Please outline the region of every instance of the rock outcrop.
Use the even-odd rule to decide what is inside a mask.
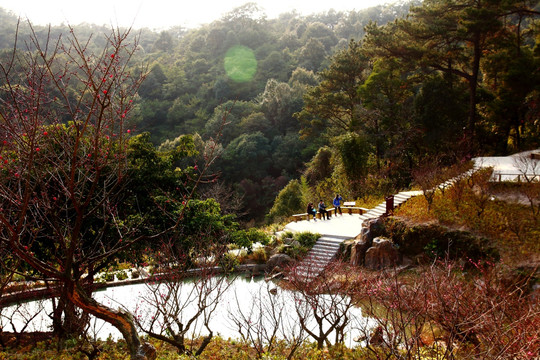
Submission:
[[[391,240],[379,237],[384,233],[383,219],[369,219],[364,222],[361,233],[355,239],[344,244],[342,251],[345,256],[350,259],[351,264],[357,266],[364,266],[370,269],[376,270],[394,266],[399,264],[400,255]]]
[[[269,273],[276,272],[280,272],[292,264],[294,260],[289,256],[285,254],[275,254],[269,258],[266,264],[266,272]]]
[[[351,255],[350,257],[351,261],[350,261],[352,265],[359,266],[363,266],[365,262],[365,257],[366,253],[371,246],[371,242],[361,239],[359,239],[354,242],[352,247],[351,248]]]
[[[374,239],[372,245],[365,253],[364,262],[364,266],[369,269],[374,270],[378,270],[398,265],[400,257],[399,253],[390,240],[385,238],[378,237]]]

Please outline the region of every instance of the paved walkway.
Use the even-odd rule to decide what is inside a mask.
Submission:
[[[323,236],[330,236],[338,238],[344,238],[349,239],[354,238],[360,234],[364,220],[373,218],[377,218],[384,214],[386,210],[386,205],[384,201],[382,203],[362,215],[354,214],[333,215],[329,220],[303,220],[296,222],[292,222],[286,225],[284,229],[294,232],[303,232],[308,231],[313,233],[317,233]],[[396,207],[406,201],[411,197],[421,195],[422,191],[406,191],[398,193],[394,197],[394,204]]]
[[[321,235],[317,242],[297,268],[297,273],[304,276],[309,280],[319,275],[338,253],[340,245],[344,240],[356,238],[361,232],[363,222],[368,219],[378,218],[386,212],[386,203],[382,202],[381,204],[361,215],[353,214],[346,214],[334,216],[327,220],[308,221],[304,220],[287,224],[284,229],[294,232],[307,232],[317,233]],[[496,173],[498,172],[500,182],[502,175],[509,176],[508,171],[516,173],[528,171],[537,176],[540,171],[540,160],[531,158],[532,153],[540,153],[540,149],[534,151],[517,154],[511,157],[497,158],[475,158],[475,167],[460,175],[446,181],[435,188],[443,189],[452,186],[456,180],[469,176],[479,168],[489,166],[494,167]],[[397,207],[412,197],[422,195],[422,191],[404,191],[394,195],[394,206]],[[519,156],[529,159],[523,164],[516,161]],[[519,170],[519,166],[528,168]]]
[[[490,167],[493,168],[492,180],[497,181],[524,181],[523,177],[526,176],[530,179],[536,177],[540,177],[540,147],[539,149],[517,153],[509,156],[499,157],[477,157],[473,159],[475,169]]]
[[[305,279],[311,279],[319,275],[338,253],[340,245],[344,240],[356,238],[361,232],[363,222],[368,219],[377,218],[383,215],[386,211],[386,203],[382,202],[381,204],[361,215],[355,214],[346,214],[333,216],[328,220],[303,220],[287,224],[284,230],[295,232],[310,232],[322,235],[317,242],[297,268],[296,273],[307,278]],[[397,207],[412,197],[422,195],[422,191],[405,191],[399,193],[394,196],[394,206]]]

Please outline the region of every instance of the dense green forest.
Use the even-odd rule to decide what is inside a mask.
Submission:
[[[363,205],[401,189],[421,188],[424,193],[396,210],[396,215],[370,224],[366,230],[385,232],[418,267],[392,276],[336,261],[336,268],[311,283],[288,278],[294,292],[318,303],[320,295],[334,295],[338,303],[347,298],[343,315],[334,301],[330,308],[342,320],[356,301],[385,327],[393,346],[347,348],[325,344],[329,334],[316,336],[317,346],[304,343],[308,336],[267,343],[284,358],[337,358],[389,358],[405,352],[416,359],[434,343],[437,358],[467,358],[473,352],[480,358],[533,358],[539,347],[537,302],[530,295],[537,280],[539,182],[490,184],[490,170],[479,170],[438,191],[436,185],[469,169],[472,156],[503,155],[540,147],[540,10],[537,0],[424,0],[346,12],[331,11],[304,17],[291,12],[270,20],[253,2],[233,10],[214,22],[195,29],[174,28],[160,32],[143,29],[111,29],[90,24],[50,27],[35,26],[0,9],[0,304],[0,344],[3,350],[23,343],[25,330],[10,332],[3,326],[14,319],[5,313],[5,304],[23,300],[29,285],[53,298],[50,331],[59,342],[45,344],[46,352],[74,348],[75,356],[97,358],[103,345],[87,337],[90,314],[109,323],[122,333],[118,358],[155,359],[156,348],[138,335],[143,332],[190,358],[222,341],[212,335],[186,343],[189,324],[177,318],[183,311],[174,294],[180,281],[163,281],[169,295],[154,290],[154,308],[163,314],[142,319],[126,308],[114,308],[92,298],[99,282],[108,282],[122,268],[153,281],[178,280],[198,270],[199,289],[211,290],[216,268],[227,272],[239,266],[242,257],[259,265],[275,255],[286,255],[293,262],[302,258],[320,235],[303,233],[277,235],[278,223],[318,199],[330,200],[336,192]],[[266,357],[265,339],[241,342],[243,358]],[[229,340],[229,357],[207,350],[208,358],[240,358],[236,340]],[[336,342],[344,342],[343,326],[336,322]],[[171,322],[152,333],[158,316]],[[518,193],[522,203],[494,197]],[[446,336],[444,355],[438,356],[440,333]],[[253,227],[265,222],[274,224],[266,229]],[[199,315],[208,313],[202,300]]]
[[[132,127],[136,133],[150,132],[151,141],[163,151],[172,149],[183,135],[192,134],[199,150],[210,142],[217,141],[222,153],[211,169],[221,175],[219,185],[205,187],[206,193],[214,197],[225,207],[226,202],[235,204],[234,212],[244,220],[263,220],[279,192],[286,184],[304,179],[304,198],[328,197],[337,191],[352,199],[372,194],[382,195],[412,185],[411,171],[420,164],[435,157],[441,166],[459,162],[478,154],[504,154],[537,146],[540,128],[538,109],[539,64],[537,6],[535,1],[435,1],[408,2],[348,12],[331,11],[304,17],[289,12],[270,20],[253,2],[237,8],[211,24],[190,30],[178,27],[157,33],[146,29],[131,31],[138,36],[138,49],[133,64],[149,71],[139,90]],[[82,23],[74,28],[80,38],[91,37],[89,48],[101,49],[108,29]],[[0,49],[10,49],[14,40],[17,18],[1,11]],[[55,37],[69,30],[61,26],[49,28],[33,27],[39,38]],[[277,204],[270,215],[270,220],[300,210]],[[19,39],[30,31],[24,21],[20,24]],[[234,70],[245,76],[234,76]]]

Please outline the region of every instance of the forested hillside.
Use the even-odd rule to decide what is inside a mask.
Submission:
[[[540,347],[538,295],[540,188],[537,154],[532,151],[512,159],[521,173],[517,180],[493,184],[489,167],[470,172],[472,156],[505,154],[540,148],[540,16],[538,0],[426,0],[342,13],[332,11],[305,17],[291,12],[271,20],[251,2],[196,30],[175,27],[166,31],[108,28],[87,24],[52,27],[35,26],[0,9],[0,327],[0,358],[108,358],[155,359],[158,351],[174,357],[228,358],[323,359],[435,358],[534,359]],[[339,228],[343,220],[354,219],[355,240],[349,241],[307,232],[291,231],[281,223],[321,198],[329,204],[337,192],[360,212],[381,202],[385,195],[412,188],[423,190],[389,215],[390,209],[372,209],[359,218],[345,214],[315,224]],[[214,277],[244,268],[250,283],[260,270],[273,279],[284,276],[286,293],[265,280],[258,299],[228,315],[239,337],[225,341],[210,322],[223,298],[232,283],[227,276]],[[128,301],[93,298],[99,287],[124,283],[146,281],[146,295],[129,295]],[[315,278],[301,269],[312,262],[320,270],[319,255],[338,250],[342,253]],[[98,326],[91,315],[119,330],[123,341],[97,341]],[[40,296],[51,297],[51,308],[40,302],[38,310],[11,305]],[[189,279],[190,294],[184,301],[183,279]],[[30,335],[34,319],[45,327]],[[194,318],[185,312],[189,303],[196,305]],[[308,319],[316,319],[318,331],[311,331]],[[197,323],[209,332],[190,332]],[[349,312],[359,304],[363,316]],[[347,329],[362,330],[357,338]],[[350,348],[344,346],[347,337],[354,341]],[[149,343],[142,333],[160,341]],[[402,193],[400,203],[411,197]]]
[[[253,2],[237,8],[211,24],[190,30],[179,27],[158,33],[145,29],[131,32],[139,35],[139,50],[132,65],[134,72],[149,71],[140,88],[135,110],[134,133],[150,132],[151,141],[162,150],[174,149],[183,135],[191,134],[199,151],[215,141],[222,153],[211,169],[220,174],[220,181],[201,188],[204,196],[215,197],[227,211],[236,213],[244,220],[262,220],[269,211],[279,191],[288,185],[270,213],[271,220],[304,208],[303,200],[330,196],[337,191],[352,199],[410,187],[412,170],[429,160],[436,166],[451,165],[479,153],[502,154],[538,146],[540,131],[538,111],[539,65],[537,3],[529,1],[496,1],[492,2],[427,0],[422,3],[410,2],[343,13],[332,11],[305,17],[290,12],[270,20]],[[15,37],[17,19],[4,11],[0,11],[0,47],[8,52]],[[82,23],[74,28],[80,38],[91,37],[89,48],[101,49],[106,40],[103,35],[108,29]],[[54,37],[68,31],[68,27],[34,28],[39,38]],[[287,191],[302,195],[295,205],[287,204]],[[19,39],[29,32],[28,25],[21,21]]]

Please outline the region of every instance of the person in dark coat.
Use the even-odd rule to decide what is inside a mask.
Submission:
[[[324,221],[326,215],[326,220],[330,219],[328,213],[326,209],[326,205],[324,203],[322,199],[321,199],[318,205],[318,210],[320,214],[321,212],[321,217]]]
[[[310,202],[307,207],[307,212],[308,216],[311,215],[313,215],[313,219],[316,220],[316,212],[317,212],[315,208],[313,207],[313,203]]]

